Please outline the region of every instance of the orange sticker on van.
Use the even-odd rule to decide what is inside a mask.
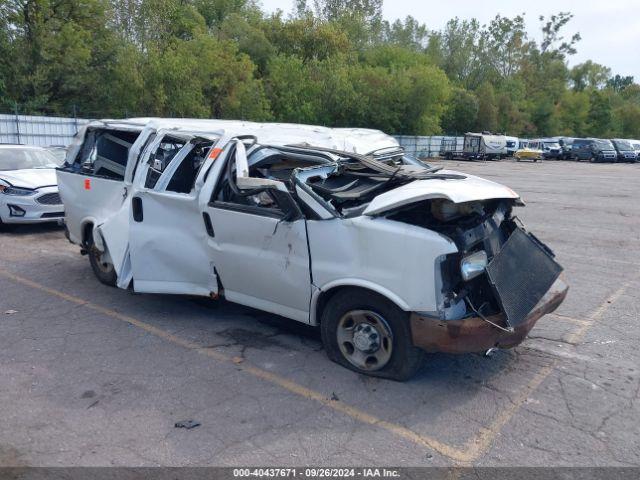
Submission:
[[[222,149],[220,148],[212,148],[208,156],[209,159],[215,160],[219,156],[222,151]]]

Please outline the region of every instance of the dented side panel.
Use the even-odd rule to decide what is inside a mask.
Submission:
[[[209,206],[205,210],[210,216],[213,228],[213,235],[207,238],[210,261],[215,265],[226,298],[231,301],[288,317],[299,321],[308,322],[308,316],[311,287],[308,250],[305,220],[285,222],[280,219]]]
[[[371,218],[362,216],[351,219],[341,219],[309,221],[308,226],[314,285],[324,292],[336,286],[359,286],[373,290],[388,298],[406,311],[438,312],[439,259],[443,256],[457,251],[455,244],[449,239],[435,232],[411,225],[382,218]]]

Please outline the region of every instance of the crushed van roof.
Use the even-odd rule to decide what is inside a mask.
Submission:
[[[174,118],[142,117],[138,118],[97,120],[88,124],[88,127],[98,127],[106,125],[110,127],[128,127],[137,128],[141,130],[145,128],[164,129],[173,128],[186,131],[199,131],[224,135],[256,135],[260,144],[270,144],[279,146],[301,144],[330,148],[343,151],[364,154],[385,148],[400,148],[398,142],[392,137],[378,130],[359,128],[333,128],[322,126],[285,123],[262,123],[236,120]]]

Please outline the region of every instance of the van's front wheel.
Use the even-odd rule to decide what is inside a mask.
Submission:
[[[95,245],[92,234],[89,234],[87,241],[87,249],[88,255],[93,272],[100,282],[109,286],[116,286],[117,280],[117,276],[113,264],[105,259],[103,253]]]
[[[402,381],[409,379],[421,368],[425,353],[412,345],[408,314],[389,301],[374,293],[363,290],[350,289],[339,292],[330,299],[322,314],[321,329],[323,343],[330,359],[350,369],[360,373]]]

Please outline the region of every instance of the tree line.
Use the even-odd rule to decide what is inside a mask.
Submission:
[[[382,0],[295,0],[291,13],[266,13],[252,0],[0,0],[0,106],[1,110],[67,115],[73,110],[81,117],[117,117],[139,115],[245,119],[377,128],[390,133],[425,135],[485,130],[523,136],[555,135],[640,138],[640,86],[630,77],[615,75],[605,66],[588,61],[569,69],[568,60],[579,46],[580,34],[571,32],[569,12],[540,18],[541,40],[535,41],[526,32],[524,14],[511,18],[498,15],[485,26],[475,20],[451,19],[442,30],[432,30],[411,16],[390,23],[381,17]]]

